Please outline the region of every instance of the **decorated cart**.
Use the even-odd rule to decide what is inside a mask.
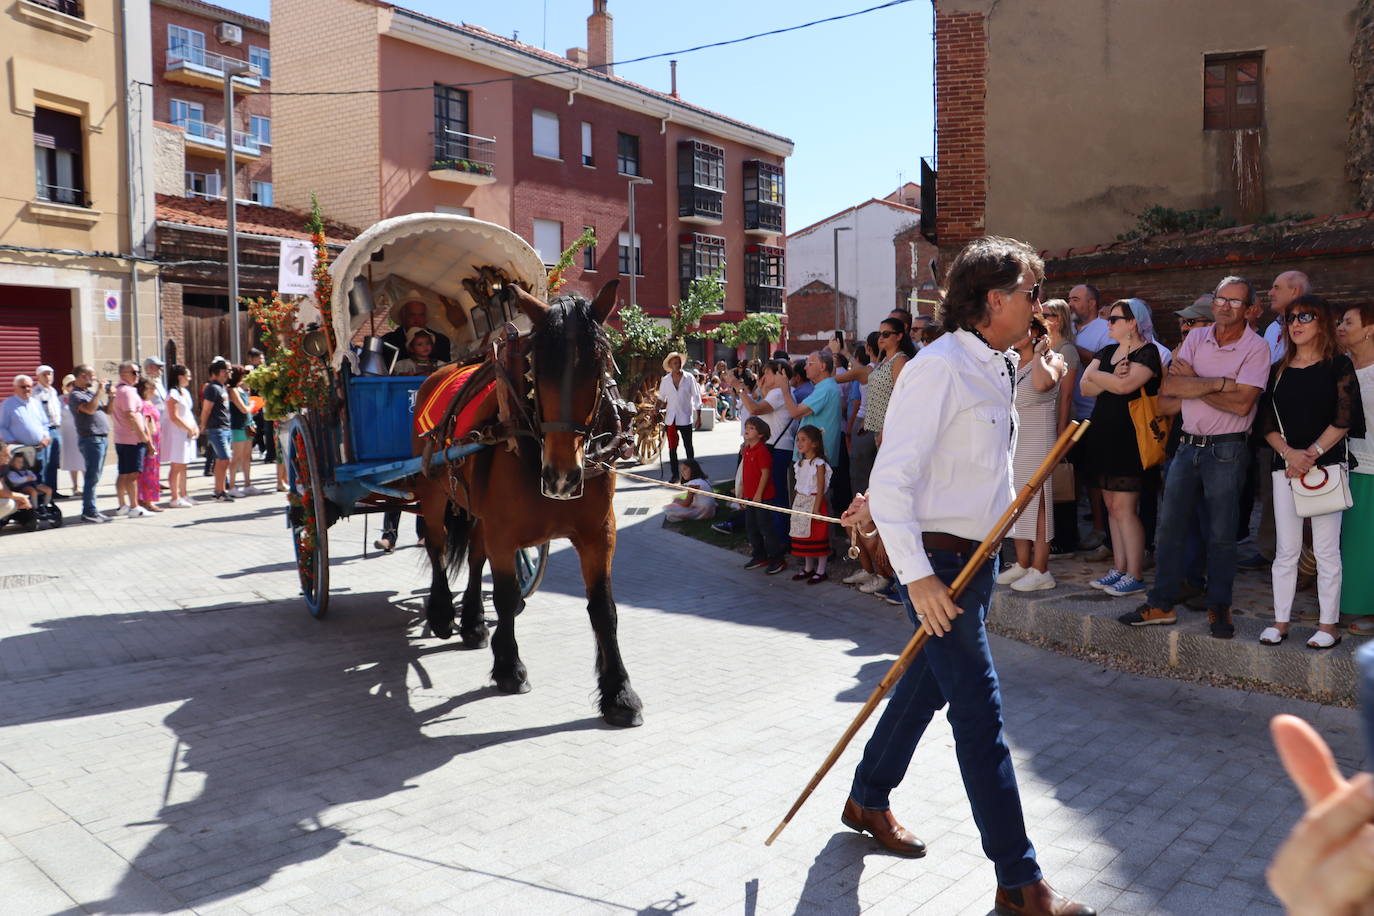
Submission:
[[[301,406],[281,425],[279,434],[288,472],[289,519],[304,599],[313,616],[324,617],[329,603],[329,529],[339,518],[391,510],[413,513],[419,511],[407,481],[422,471],[422,458],[411,455],[415,395],[425,376],[389,374],[396,358],[406,356],[377,336],[406,308],[425,307],[425,326],[448,337],[453,361],[477,360],[500,333],[529,334],[529,320],[506,304],[506,297],[486,295],[494,278],[520,283],[541,299],[547,295],[545,269],[538,254],[514,233],[497,225],[457,215],[419,213],[382,220],[349,243],[325,274],[317,273],[318,295],[303,302],[295,315],[299,351],[289,372],[291,384],[315,384],[320,392],[308,406]],[[548,557],[548,544],[522,551],[516,562],[522,596],[531,595],[541,581]],[[487,446],[464,441],[430,457],[431,464],[456,459]]]

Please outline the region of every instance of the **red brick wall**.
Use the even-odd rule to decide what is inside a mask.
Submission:
[[[930,261],[938,255],[938,249],[921,235],[919,222],[894,237],[896,272],[896,291],[894,307],[909,308],[911,294],[924,283],[934,279],[929,266]],[[915,243],[915,269],[913,273],[912,252],[912,243]]]
[[[1104,304],[1119,298],[1141,297],[1151,306],[1159,339],[1172,347],[1178,342],[1178,324],[1172,312],[1191,304],[1197,296],[1212,292],[1219,280],[1228,275],[1238,275],[1250,281],[1257,289],[1257,302],[1267,306],[1267,292],[1277,274],[1289,270],[1301,270],[1309,276],[1314,291],[1338,306],[1367,301],[1374,286],[1374,255],[1367,250],[1312,256],[1299,255],[1263,258],[1247,257],[1245,251],[1233,251],[1226,263],[1201,257],[1159,268],[1143,268],[1132,265],[1102,265],[1100,257],[1067,257],[1046,261],[1049,296],[1063,298],[1077,283],[1090,283],[1098,287]],[[1272,319],[1267,311],[1261,320],[1261,327]],[[1302,246],[1295,243],[1290,250],[1299,250]]]
[[[788,350],[792,354],[804,354],[819,349],[834,332],[834,314],[835,302],[833,288],[821,281],[814,281],[786,297]],[[852,326],[856,303],[854,297],[841,294],[841,313],[850,316],[849,322]]]
[[[163,323],[163,340],[159,341],[159,347],[167,354],[167,340],[175,341],[176,360],[182,363],[186,359],[182,289],[182,284],[164,281],[160,285],[160,306]]]
[[[664,160],[664,143],[657,121],[578,94],[568,106],[568,92],[527,79],[515,82],[513,119],[514,171],[510,229],[532,243],[534,218],[557,220],[563,223],[562,244],[565,249],[589,225],[597,231],[596,272],[584,272],[580,255],[569,272],[562,292],[590,297],[610,280],[620,278],[619,300],[629,303],[629,278],[618,273],[618,234],[628,231],[628,179],[617,172],[617,136],[620,131],[639,136],[641,173],[655,183],[636,188],[636,231],[640,238],[644,275],[636,281],[639,303],[654,314],[666,314],[677,271],[677,240],[666,233],[666,188],[676,180],[660,173],[655,166]],[[559,115],[561,162],[532,155],[532,113],[536,108]],[[593,168],[581,164],[581,123],[593,124]]]
[[[936,2],[936,44],[937,152],[938,161],[937,216],[939,245],[943,258],[951,258],[965,243],[984,234],[987,185],[986,133],[987,39],[984,15],[971,12],[942,12]]]
[[[205,123],[217,126],[224,125],[223,90],[206,89],[174,83],[165,79],[167,53],[169,45],[168,26],[172,24],[202,32],[205,36],[205,51],[247,61],[250,46],[271,47],[268,34],[243,27],[243,44],[239,47],[221,44],[215,36],[215,26],[222,20],[211,16],[202,16],[154,3],[151,9],[154,98],[153,120],[171,123],[170,102],[175,99],[203,106]],[[249,199],[252,181],[271,181],[271,146],[263,147],[260,159],[253,161],[237,158],[237,196],[241,199]],[[251,115],[271,117],[270,96],[244,93],[236,97],[234,129],[248,132]],[[225,161],[223,156],[200,156],[188,147],[186,170],[202,172],[218,172],[224,177]],[[263,89],[270,89],[272,80],[262,80]]]

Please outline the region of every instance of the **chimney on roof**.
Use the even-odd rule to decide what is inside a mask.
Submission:
[[[593,0],[593,11],[587,21],[587,45],[588,63],[591,68],[608,74],[613,73],[613,18],[607,10],[608,0]]]
[[[670,60],[671,97],[675,98],[679,98],[677,82],[677,60]]]
[[[588,65],[588,53],[586,49],[578,47],[568,49],[566,56],[569,61],[579,68],[586,68]]]

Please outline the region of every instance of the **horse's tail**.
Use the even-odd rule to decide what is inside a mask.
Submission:
[[[447,534],[447,540],[443,550],[443,559],[447,575],[450,581],[455,581],[466,564],[470,539],[475,522],[474,517],[460,510],[456,511],[450,504],[445,506],[445,527]]]

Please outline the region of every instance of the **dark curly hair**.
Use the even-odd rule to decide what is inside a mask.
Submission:
[[[986,319],[988,310],[987,298],[988,292],[1011,290],[1026,279],[1024,274],[1031,273],[1030,283],[1044,280],[1044,264],[1037,252],[1024,242],[1008,238],[989,236],[973,240],[956,256],[947,273],[947,292],[937,314],[944,331],[951,332],[962,329],[971,329]]]

